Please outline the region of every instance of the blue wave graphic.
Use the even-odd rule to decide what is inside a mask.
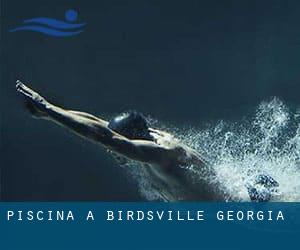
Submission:
[[[13,29],[9,30],[10,32],[23,31],[32,31],[41,33],[46,34],[51,36],[60,37],[73,36],[83,32],[83,29],[79,29],[86,25],[85,23],[72,23],[76,21],[77,17],[77,12],[74,10],[67,10],[65,13],[65,17],[66,21],[63,21],[51,18],[41,17],[24,20],[23,23],[24,25],[17,27]]]
[[[35,23],[40,24],[47,25],[52,28],[63,29],[71,29],[83,27],[85,24],[86,23],[73,24],[58,20],[50,18],[49,18],[39,17],[41,18],[36,18],[25,20],[24,19],[23,23]]]
[[[68,31],[70,32],[56,30],[41,26],[37,26],[31,25],[33,26],[26,26],[18,27],[14,29],[10,30],[10,32],[12,32],[26,30],[38,32],[53,36],[59,37],[63,37],[76,35],[82,32],[83,32],[83,30],[75,31]]]

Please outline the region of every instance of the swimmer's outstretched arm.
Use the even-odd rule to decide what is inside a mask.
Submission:
[[[53,121],[68,128],[83,137],[91,140],[100,143],[111,150],[121,154],[131,159],[149,163],[154,163],[161,164],[173,155],[172,153],[172,149],[162,147],[151,141],[139,140],[130,140],[123,136],[116,133],[108,128],[108,122],[90,114],[82,112],[63,109],[50,103],[44,98],[19,81],[17,81],[16,90],[23,95],[32,108],[37,113],[37,117]]]

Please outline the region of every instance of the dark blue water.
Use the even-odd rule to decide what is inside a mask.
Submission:
[[[87,111],[105,118],[124,110],[135,109],[153,117],[170,130],[177,128],[179,136],[201,151],[215,164],[224,183],[233,182],[229,175],[229,169],[236,172],[237,183],[230,188],[239,200],[245,198],[245,189],[239,189],[244,171],[249,167],[269,170],[283,185],[286,200],[297,199],[298,187],[294,182],[298,175],[297,169],[296,128],[286,129],[297,114],[294,109],[300,105],[299,90],[300,41],[298,1],[189,1],[185,3],[178,1],[75,1],[55,0],[51,2],[4,0],[2,4],[1,31],[1,198],[5,200],[140,200],[145,198],[140,195],[138,186],[101,147],[89,143],[50,123],[31,119],[24,110],[22,102],[16,94],[14,87],[17,78],[27,83],[54,103],[67,108]],[[24,20],[37,17],[47,17],[64,20],[67,9],[76,9],[78,13],[77,22],[87,24],[84,31],[78,35],[66,38],[49,37],[42,33],[26,32],[8,32]],[[273,103],[274,110],[266,112],[268,106],[260,108],[263,103]],[[274,95],[279,99],[278,103],[269,102]],[[196,129],[193,133],[181,127]],[[290,198],[288,194],[292,190],[296,190]]]

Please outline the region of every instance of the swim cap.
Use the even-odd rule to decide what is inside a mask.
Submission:
[[[128,111],[130,112],[126,112],[122,113],[110,120],[108,127],[112,130],[130,139],[134,139],[153,140],[153,139],[149,132],[148,128],[149,128],[147,119],[146,119],[144,115],[138,112],[134,111]]]

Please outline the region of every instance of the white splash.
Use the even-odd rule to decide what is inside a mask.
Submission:
[[[207,129],[203,130],[192,129],[183,131],[176,129],[176,136],[186,144],[200,152],[203,156],[215,169],[217,174],[218,180],[221,184],[220,189],[227,194],[229,198],[237,201],[250,200],[245,186],[248,181],[259,173],[266,173],[273,177],[280,185],[278,197],[274,199],[278,201],[300,201],[300,112],[291,113],[285,104],[277,98],[274,98],[270,101],[261,103],[257,109],[255,115],[249,119],[243,119],[239,122],[232,123],[224,121],[220,121],[215,125],[210,125]],[[152,200],[158,198],[160,193],[151,183],[148,173],[140,168],[132,166],[131,171],[137,181],[141,192],[146,198]]]

